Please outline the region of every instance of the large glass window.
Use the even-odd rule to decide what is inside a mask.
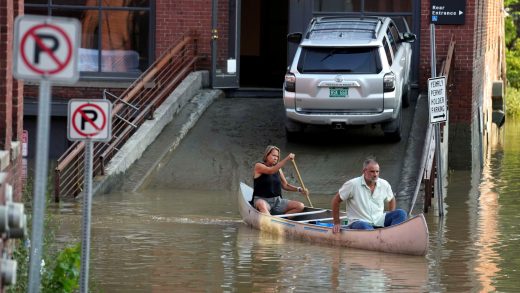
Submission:
[[[361,0],[344,0],[340,1],[336,0],[314,0],[314,11],[327,12],[356,12],[360,10],[361,6]]]
[[[313,0],[313,16],[330,15],[376,15],[391,16],[397,24],[400,32],[413,32],[412,11],[413,0],[341,0]],[[408,24],[403,24],[403,17],[407,23]]]
[[[25,14],[57,16],[76,18],[81,22],[81,45],[79,51],[79,68],[83,76],[96,75],[135,76],[146,70],[152,60],[150,55],[153,51],[151,39],[151,1],[146,0],[25,0]]]
[[[412,1],[410,0],[336,0],[314,0],[313,10],[317,12],[339,13],[340,12],[363,12],[367,13],[382,12],[386,13],[389,12],[410,12],[412,9]]]

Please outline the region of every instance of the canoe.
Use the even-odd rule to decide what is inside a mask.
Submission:
[[[424,256],[428,252],[429,238],[428,228],[423,214],[415,215],[399,225],[371,230],[358,230],[342,228],[340,233],[332,234],[332,211],[328,209],[305,207],[304,211],[300,213],[287,215],[269,215],[258,212],[249,202],[252,198],[253,189],[241,181],[239,191],[239,210],[244,222],[256,229],[279,235],[302,239],[315,243],[321,243],[352,248],[384,252],[402,254]],[[345,212],[340,212],[340,219],[346,218]]]

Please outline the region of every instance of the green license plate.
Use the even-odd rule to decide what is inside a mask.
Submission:
[[[348,88],[329,88],[329,97],[334,98],[340,98],[347,97],[348,95]]]

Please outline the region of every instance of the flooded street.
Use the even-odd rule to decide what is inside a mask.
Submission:
[[[426,216],[430,231],[430,248],[426,257],[405,256],[320,245],[278,237],[252,230],[241,221],[237,205],[238,180],[249,180],[250,171],[247,167],[258,157],[267,143],[279,144],[282,149],[295,152],[313,203],[317,207],[329,207],[332,196],[344,179],[360,172],[361,158],[354,160],[347,158],[351,153],[370,154],[382,145],[370,140],[366,145],[345,141],[326,147],[316,142],[307,146],[282,143],[284,136],[277,124],[265,119],[263,124],[253,119],[235,126],[237,130],[224,145],[215,142],[216,133],[206,138],[205,149],[197,148],[196,139],[190,138],[161,165],[141,189],[136,192],[117,192],[93,197],[92,211],[90,276],[92,292],[513,292],[519,289],[520,247],[519,243],[520,193],[520,121],[507,120],[503,142],[493,146],[483,164],[483,172],[453,171],[449,173],[444,217],[439,218],[433,208]],[[59,245],[81,241],[81,205],[79,201],[51,206],[51,210],[60,226],[55,236]],[[274,137],[242,138],[240,128],[256,125],[273,129]],[[397,176],[384,167],[391,162],[383,162],[381,176],[396,184]],[[250,145],[249,153],[240,155],[233,140],[245,139],[244,145]],[[353,164],[330,170],[328,165],[339,158]],[[403,152],[397,145],[385,145],[390,152]],[[219,129],[217,125],[202,121],[201,127]],[[305,200],[289,192],[285,197]],[[330,154],[346,152],[338,158]],[[195,130],[193,136],[203,135]]]

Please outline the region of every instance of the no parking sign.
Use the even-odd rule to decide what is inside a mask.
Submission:
[[[80,24],[78,20],[73,18],[54,17],[50,17],[31,15],[23,15],[16,18],[14,36],[14,63],[13,73],[17,79],[34,80],[46,79],[50,81],[59,81],[69,83],[73,83],[77,81],[79,77],[78,64],[78,48],[80,41]]]
[[[112,105],[110,101],[106,100],[84,100],[76,99],[69,101],[68,118],[68,139],[73,140],[109,141],[111,138],[111,111]]]

